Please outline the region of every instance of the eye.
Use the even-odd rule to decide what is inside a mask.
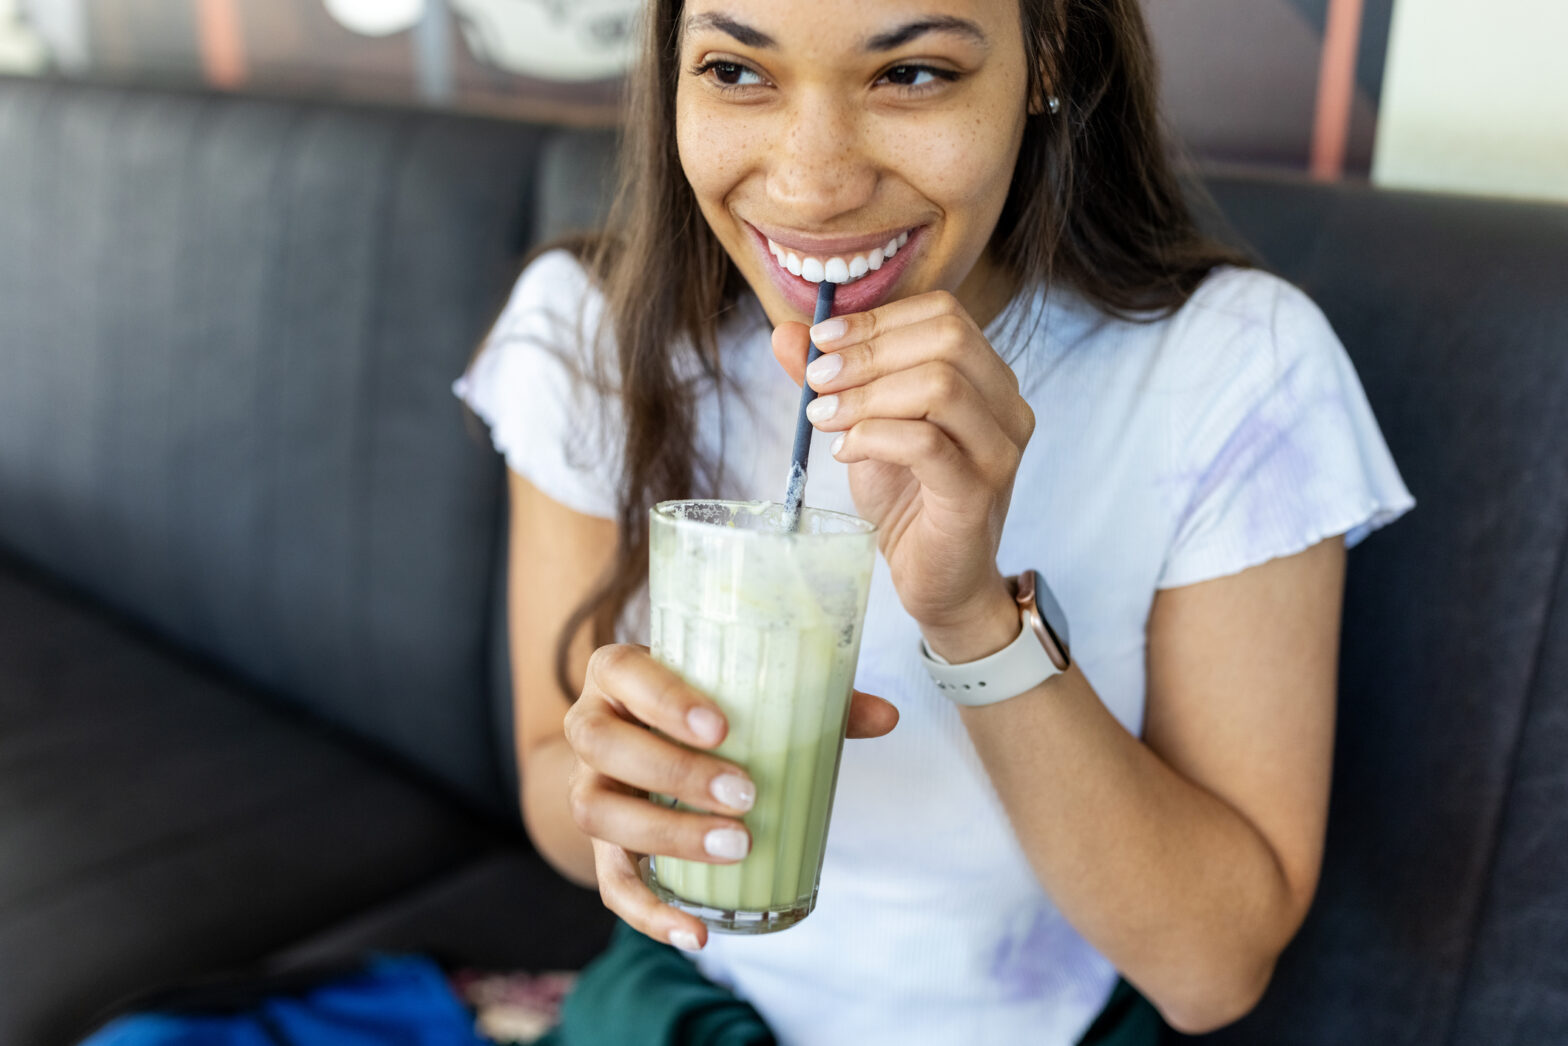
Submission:
[[[702,77],[712,73],[711,79],[722,88],[731,88],[761,85],[765,82],[759,74],[740,63],[722,60],[714,60],[703,64],[693,71],[695,75]]]
[[[957,81],[960,77],[959,73],[950,70],[920,65],[899,65],[891,68],[880,78],[908,93],[919,93],[936,88],[940,83]]]
[[[917,66],[897,66],[890,70],[884,76],[893,83],[902,86],[919,86],[935,80],[934,73],[928,68]]]

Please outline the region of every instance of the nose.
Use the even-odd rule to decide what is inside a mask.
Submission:
[[[768,191],[773,201],[803,224],[823,225],[833,218],[867,205],[873,197],[878,179],[878,168],[867,147],[860,123],[850,105],[835,92],[821,91],[802,98],[790,111],[788,126],[773,156],[768,175]]]

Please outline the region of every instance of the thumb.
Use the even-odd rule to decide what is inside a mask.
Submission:
[[[880,697],[854,690],[852,695],[846,736],[850,738],[869,738],[882,736],[890,732],[898,722],[899,712],[893,704]]]
[[[797,322],[786,322],[775,328],[772,337],[772,346],[775,357],[798,386],[804,382],[804,373],[810,341],[808,325]]]

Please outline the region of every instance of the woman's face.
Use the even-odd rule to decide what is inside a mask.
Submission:
[[[681,163],[707,221],[774,321],[811,319],[820,278],[838,283],[836,313],[857,312],[932,289],[952,290],[978,323],[988,323],[1014,290],[986,249],[1007,195],[1029,106],[1018,0],[687,0],[682,16],[675,126]]]

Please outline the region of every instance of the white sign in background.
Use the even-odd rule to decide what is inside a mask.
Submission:
[[[634,47],[635,21],[644,5],[640,0],[429,0],[444,5],[456,20],[467,45],[477,59],[502,71],[534,78],[568,82],[581,82],[616,78],[629,67]],[[411,29],[426,15],[426,0],[323,0],[325,7],[341,25],[365,35],[382,36]]]
[[[1562,53],[1568,34],[1568,4],[1561,0],[1401,0],[1395,5],[1373,168],[1374,183],[1390,187],[1568,201],[1568,64]]]

